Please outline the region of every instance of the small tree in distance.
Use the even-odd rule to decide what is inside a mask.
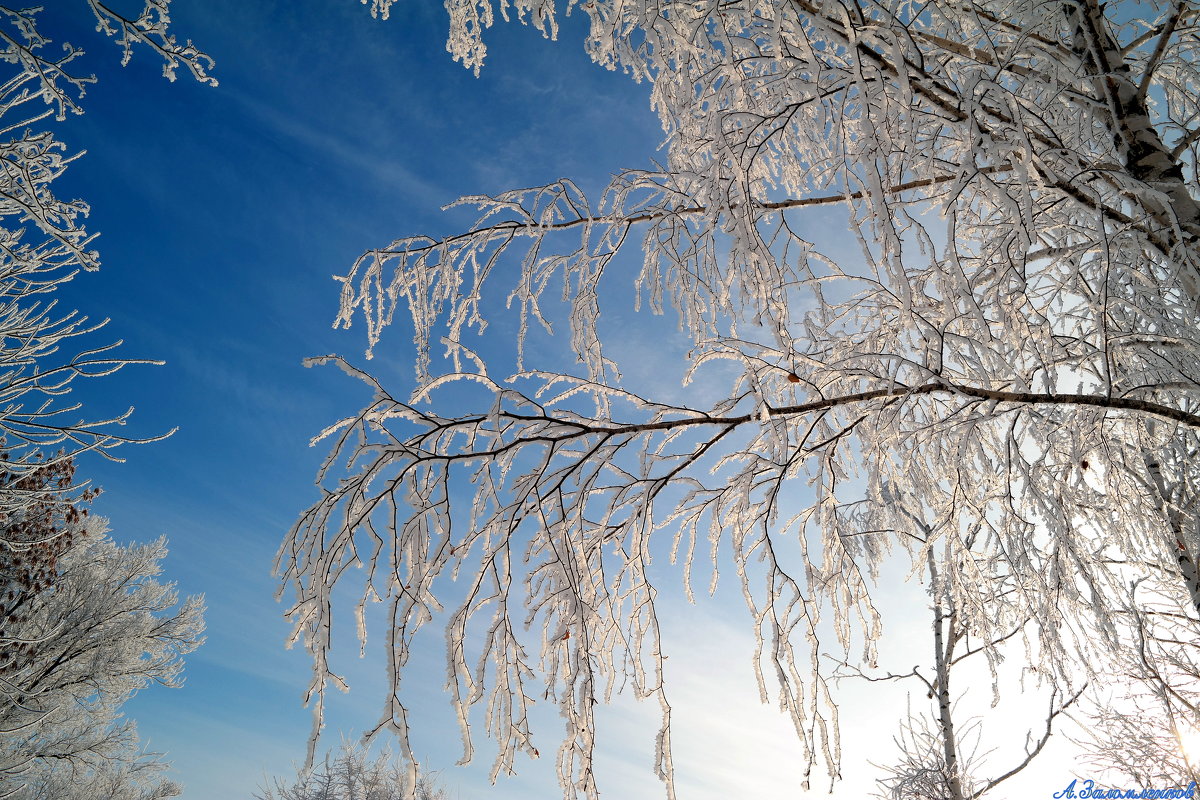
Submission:
[[[344,742],[336,755],[327,753],[322,762],[300,770],[294,780],[274,779],[272,786],[262,788],[254,797],[258,800],[448,800],[448,796],[429,775],[419,773],[415,767],[405,767],[385,751],[372,758],[364,745]]]

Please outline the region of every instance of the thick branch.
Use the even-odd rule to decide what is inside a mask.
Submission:
[[[938,393],[957,394],[984,400],[1025,405],[1073,405],[1142,413],[1175,421],[1192,428],[1200,429],[1200,416],[1180,409],[1146,400],[1083,394],[1051,394],[1031,392],[1016,392],[938,382],[912,387],[897,385],[890,388],[871,390],[815,400],[795,405],[768,408],[767,413],[771,418],[791,416],[885,398],[897,398]],[[696,424],[739,425],[761,418],[756,413],[734,416],[706,416],[624,425],[593,425],[571,422],[585,431],[615,435],[657,430],[667,430]],[[510,413],[510,418],[531,420],[544,418]]]

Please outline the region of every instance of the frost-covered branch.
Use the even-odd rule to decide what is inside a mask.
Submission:
[[[0,60],[13,68],[0,77],[0,437],[3,441],[0,469],[15,471],[38,468],[52,452],[61,451],[59,458],[90,450],[115,459],[114,450],[124,443],[154,441],[162,436],[124,436],[114,431],[126,421],[133,409],[109,419],[86,419],[77,404],[63,403],[77,379],[107,376],[127,365],[160,363],[118,356],[112,352],[120,343],[96,347],[92,338],[107,321],[93,322],[75,311],[62,311],[52,295],[81,270],[97,270],[100,256],[92,247],[94,236],[82,226],[90,208],[81,200],[63,200],[54,194],[54,184],[75,158],[46,126],[50,119],[61,120],[69,113],[83,113],[79,102],[93,77],[75,72],[82,50],[65,43],[56,56],[54,44],[39,28],[38,9],[0,7]],[[138,18],[126,18],[99,0],[86,0],[104,33],[117,37],[127,59],[133,42],[146,43],[162,57],[168,75],[182,63],[201,81],[210,82],[211,60],[189,43],[180,46],[169,32],[169,0],[150,0]],[[9,494],[0,498],[0,511],[10,512],[27,499]]]

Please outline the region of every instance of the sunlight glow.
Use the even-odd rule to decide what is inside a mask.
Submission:
[[[1190,727],[1185,727],[1178,732],[1177,737],[1179,741],[1180,749],[1189,765],[1193,767],[1200,766],[1200,730]]]

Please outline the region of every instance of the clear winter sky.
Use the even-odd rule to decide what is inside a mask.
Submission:
[[[174,31],[214,56],[219,88],[162,79],[160,63],[143,48],[123,70],[116,47],[93,31],[82,0],[48,0],[43,31],[88,50],[82,69],[99,77],[84,99],[85,114],[59,126],[59,136],[86,153],[55,187],[61,195],[89,200],[104,266],[100,273],[81,276],[63,292],[62,303],[111,322],[106,339],[124,339],[126,355],[167,361],[79,387],[79,398],[99,413],[137,406],[129,433],[151,435],[180,426],[167,442],[124,450],[124,465],[86,458],[79,472],[105,489],[95,506],[121,542],[169,536],[166,578],[207,597],[208,643],[188,659],[184,690],[147,689],[127,709],[152,749],[166,752],[188,800],[247,799],[267,774],[286,774],[303,757],[311,720],[300,699],[309,678],[306,654],[283,649],[287,631],[270,572],[276,547],[297,514],[314,500],[313,475],[326,450],[307,446],[310,436],[367,399],[356,384],[334,368],[305,370],[302,358],[337,351],[363,364],[364,331],[333,331],[338,275],[363,251],[409,233],[449,233],[468,224],[470,214],[442,214],[439,207],[463,194],[498,191],[571,176],[593,190],[618,168],[647,166],[661,138],[643,86],[592,65],[581,51],[579,19],[566,21],[558,44],[518,25],[500,25],[489,35],[490,57],[479,79],[450,60],[444,49],[446,19],[440,3],[406,0],[383,22],[352,0],[174,0]],[[760,706],[750,667],[750,625],[730,573],[718,598],[691,607],[671,597],[676,759],[682,799],[799,797],[798,748],[785,719],[771,706]],[[418,754],[462,798],[554,798],[553,762],[560,725],[553,714],[539,721],[542,760],[519,762],[520,776],[487,784],[493,753],[480,733],[473,765],[455,768],[461,745],[443,686],[443,648],[436,641],[414,662],[408,683]],[[887,762],[905,701],[905,692],[847,683],[843,691],[846,752],[838,798],[865,798],[875,772],[866,762]],[[663,798],[651,769],[657,708],[623,701],[601,717],[601,788],[609,798]],[[323,749],[372,725],[380,709],[382,664],[374,648],[362,662],[348,638],[340,666],[353,690],[332,694]],[[906,672],[931,649],[920,594],[903,593],[897,573],[880,589],[884,607],[912,601],[913,616],[892,626],[897,638],[883,650],[895,672]],[[1052,746],[1038,767],[998,797],[1049,797],[1069,782],[1070,770]],[[371,364],[401,393],[412,359],[397,329]],[[989,718],[985,735],[1020,749],[1024,708],[1008,703],[1008,718]],[[644,317],[622,351],[650,372],[657,354],[644,335],[667,323]],[[991,697],[987,680],[974,680],[983,709]],[[828,788],[815,779],[813,798]]]

